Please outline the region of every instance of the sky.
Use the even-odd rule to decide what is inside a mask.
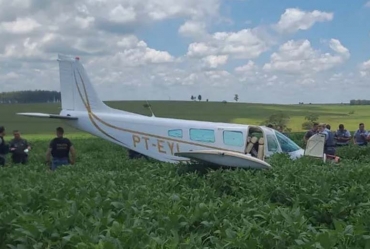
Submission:
[[[299,102],[326,103],[348,102],[352,99],[369,99],[370,87],[370,1],[326,0],[278,0],[74,0],[52,1],[48,0],[0,0],[0,91],[37,90],[60,90],[57,54],[79,56],[99,96],[104,100],[190,100],[191,95],[202,95],[202,100],[217,101],[233,101],[234,95],[238,94],[240,102],[294,104]]]

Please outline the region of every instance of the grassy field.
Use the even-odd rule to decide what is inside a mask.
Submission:
[[[8,130],[20,129],[33,146],[28,166],[8,165],[0,170],[0,248],[195,248],[290,248],[370,248],[370,182],[370,147],[359,147],[339,148],[338,155],[343,159],[339,165],[325,164],[319,161],[306,158],[293,161],[282,155],[273,156],[268,162],[275,168],[269,171],[235,170],[212,170],[197,166],[176,165],[157,162],[149,162],[144,159],[128,160],[126,151],[116,145],[67,128],[67,135],[77,148],[77,161],[74,166],[61,168],[52,173],[44,163],[47,146],[60,122],[14,116],[15,112],[40,112],[59,113],[58,105],[2,105],[0,109],[1,125],[5,125]],[[360,121],[367,123],[365,116],[366,107],[334,106],[284,106],[210,103],[152,102],[152,107],[157,116],[229,122],[260,122],[280,109],[292,116],[291,127],[298,131],[304,115],[310,110],[322,113],[321,120],[336,125],[335,121],[342,122],[353,131]],[[114,107],[149,115],[142,102],[112,102],[108,104]],[[293,140],[302,146],[301,133],[290,134]]]
[[[334,105],[266,105],[260,104],[228,103],[226,104],[214,102],[170,101],[151,101],[150,103],[156,116],[210,121],[257,124],[266,119],[271,115],[280,111],[289,114],[291,118],[288,127],[292,128],[292,132],[302,131],[301,125],[304,121],[305,115],[310,112],[320,114],[320,121],[331,124],[333,128],[337,128],[340,123],[344,123],[346,127],[352,131],[357,129],[360,122],[364,122],[365,125],[370,123],[370,117],[368,114],[370,107],[366,106]],[[60,113],[60,104],[39,104],[17,105],[0,105],[0,106],[0,125],[4,125],[8,130],[19,129],[25,134],[53,134],[55,127],[61,125],[60,121],[23,117],[14,114],[18,112],[35,112]],[[119,101],[115,102],[106,102],[109,106],[146,115],[150,115],[150,111],[144,107],[145,101]],[[66,128],[67,132],[78,132],[71,128]]]
[[[0,248],[160,248],[309,248],[369,248],[370,242],[370,182],[369,148],[348,148],[349,151],[338,151],[343,160],[340,165],[329,165],[305,158],[293,162],[282,155],[276,155],[269,162],[275,167],[271,171],[233,170],[207,170],[198,166],[187,166],[153,162],[148,162],[144,159],[130,161],[122,148],[100,139],[81,137],[77,134],[70,136],[76,147],[78,155],[76,165],[69,167],[63,167],[54,172],[49,171],[43,161],[48,142],[44,136],[32,136],[33,148],[28,166],[13,165],[0,169]]]

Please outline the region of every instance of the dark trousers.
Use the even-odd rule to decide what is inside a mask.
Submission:
[[[336,147],[328,147],[324,148],[324,153],[330,155],[334,156],[336,151],[335,148]]]
[[[12,154],[12,162],[15,164],[26,164],[28,161],[28,154],[24,153],[19,153],[21,154]]]
[[[4,157],[0,155],[0,166],[5,166],[5,163],[6,161]]]

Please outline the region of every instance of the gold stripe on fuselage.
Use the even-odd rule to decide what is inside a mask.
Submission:
[[[115,126],[103,120],[96,115],[92,110],[88,99],[88,95],[86,89],[85,84],[80,73],[78,69],[76,68],[77,71],[80,77],[85,96],[87,100],[87,102],[85,102],[79,87],[78,84],[76,77],[75,78],[75,83],[80,96],[81,100],[84,104],[89,116],[89,118],[93,125],[101,132],[107,136],[122,144],[122,142],[113,137],[106,132],[96,124],[94,118],[103,124],[113,129],[133,134],[138,134],[144,136],[152,137],[154,138],[167,140],[180,143],[180,144],[184,144],[203,147],[211,149],[221,150],[240,153],[240,151],[232,150],[214,146],[206,145],[198,143],[190,142],[182,140],[176,139],[171,138],[157,135],[138,131],[127,129]]]

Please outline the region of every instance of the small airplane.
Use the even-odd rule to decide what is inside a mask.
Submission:
[[[58,114],[34,113],[16,113],[25,116],[43,118],[61,119],[69,125],[86,132],[119,145],[127,149],[154,159],[165,162],[175,163],[195,161],[219,166],[262,169],[269,169],[273,167],[265,160],[275,153],[287,153],[292,160],[304,156],[323,157],[323,147],[322,140],[308,143],[309,148],[305,151],[289,138],[278,131],[265,126],[235,124],[155,117],[152,111],[152,116],[147,116],[122,110],[115,109],[108,106],[99,98],[85,71],[79,57],[75,57],[58,54],[62,111]]]

